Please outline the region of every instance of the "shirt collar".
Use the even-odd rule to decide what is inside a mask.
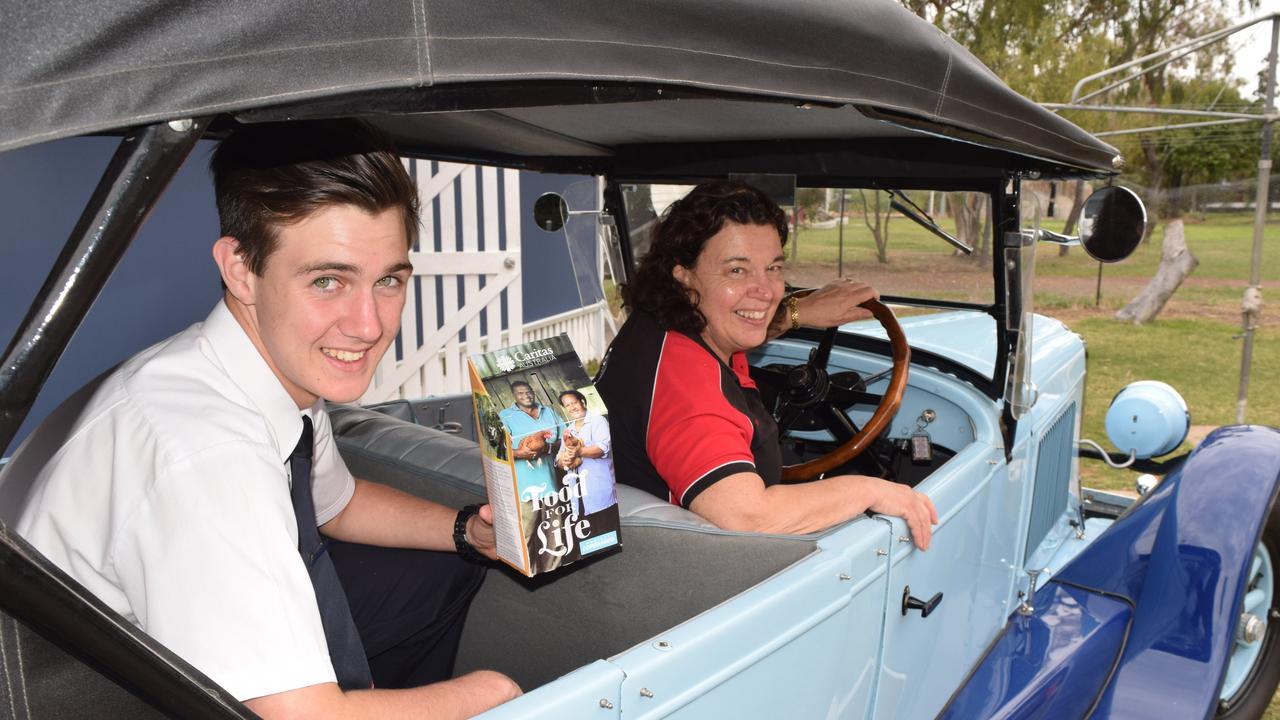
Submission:
[[[251,404],[263,416],[282,463],[287,460],[297,443],[302,431],[301,415],[305,412],[315,418],[322,405],[321,400],[304,412],[299,409],[244,330],[223,301],[219,301],[203,324],[201,331],[226,373],[231,383],[241,390]]]
[[[738,351],[731,354],[727,367],[734,372],[741,386],[753,389],[757,387],[749,372],[749,364],[745,352]],[[699,345],[719,363],[723,366],[727,365],[702,337],[698,334],[680,333]]]

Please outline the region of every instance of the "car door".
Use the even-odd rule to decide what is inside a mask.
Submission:
[[[884,518],[892,524],[893,538],[885,615],[885,647],[874,714],[876,718],[934,718],[977,661],[1007,618],[1013,571],[1013,559],[1019,540],[1020,491],[1010,482],[1001,448],[974,442],[917,488],[932,497],[940,516],[929,551],[923,553],[911,544],[905,523],[899,518]],[[909,599],[933,605],[926,617],[923,609],[908,607]]]

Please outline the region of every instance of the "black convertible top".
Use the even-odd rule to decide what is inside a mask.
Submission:
[[[463,158],[588,168],[644,155],[643,148],[715,142],[917,140],[925,136],[996,148],[1019,166],[1068,174],[1114,173],[1115,149],[1010,90],[966,50],[892,0],[811,0],[779,3],[771,0],[458,0],[221,0],[217,2],[4,0],[0,24],[0,151],[67,136],[108,131],[173,119],[229,114],[242,122],[334,115],[373,115],[409,153],[452,155]]]

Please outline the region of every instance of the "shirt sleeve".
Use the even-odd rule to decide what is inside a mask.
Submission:
[[[591,424],[591,430],[590,439],[586,441],[588,445],[594,445],[602,450],[604,459],[610,457],[611,447],[611,437],[608,419],[602,416],[596,415]]]
[[[354,479],[337,449],[328,413],[322,409],[314,412],[315,439],[313,473],[313,498],[316,511],[316,525],[322,525],[337,516],[347,505],[354,493],[355,485]]]
[[[287,475],[273,448],[228,442],[161,468],[143,503],[122,531],[112,559],[123,591],[143,630],[242,700],[335,680],[313,588],[297,548],[297,527],[289,497]]]
[[[647,435],[647,453],[654,467],[666,483],[675,502],[687,508],[701,492],[721,479],[738,473],[755,471],[754,457],[751,451],[752,426],[748,418],[730,405],[723,392],[720,364],[689,340],[686,344],[669,342],[661,360],[656,377]]]

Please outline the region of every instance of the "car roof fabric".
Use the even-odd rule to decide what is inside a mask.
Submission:
[[[370,4],[341,0],[226,0],[214,3],[174,3],[157,0],[115,0],[109,3],[4,0],[0,27],[0,151],[62,137],[117,129],[166,120],[333,99],[346,95],[498,83],[597,82],[642,83],[804,103],[844,105],[906,119],[919,130],[995,147],[1092,171],[1111,172],[1115,149],[1012,91],[963,47],[892,0],[809,0],[787,4],[757,0],[639,0],[625,3],[558,0],[380,0]],[[863,121],[850,123],[849,138],[874,136],[876,126],[901,137],[901,128]],[[773,137],[787,140],[790,124],[779,115]],[[654,142],[649,133],[614,139],[623,144]]]

